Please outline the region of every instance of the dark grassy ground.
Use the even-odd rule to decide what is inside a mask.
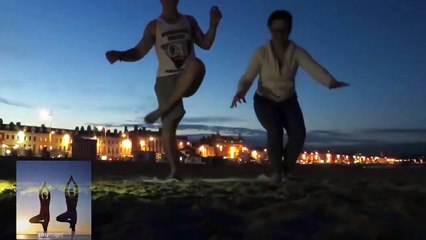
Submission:
[[[168,164],[117,163],[99,162],[94,165],[93,204],[93,236],[103,239],[338,239],[426,239],[422,223],[426,216],[426,209],[423,201],[426,197],[426,168],[372,168],[337,166],[300,166],[297,173],[298,179],[273,190],[266,188],[263,181],[238,181],[204,182],[202,178],[220,178],[235,177],[255,179],[259,175],[271,173],[269,166],[244,165],[232,166],[184,165],[181,171],[187,180],[182,182],[152,182],[144,179],[153,177],[162,178],[168,174]]]

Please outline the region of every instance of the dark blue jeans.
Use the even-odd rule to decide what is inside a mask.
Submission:
[[[275,172],[278,173],[284,172],[284,174],[291,173],[294,169],[295,164],[303,148],[306,134],[306,130],[303,115],[296,95],[290,98],[280,102],[275,102],[259,95],[256,93],[254,96],[254,109],[257,117],[260,123],[265,129],[267,133],[267,151],[269,160],[273,167]],[[283,129],[286,129],[288,140],[287,144],[283,148],[283,137],[284,133]]]

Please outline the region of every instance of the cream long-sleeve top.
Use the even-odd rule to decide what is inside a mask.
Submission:
[[[242,93],[245,95],[258,75],[259,75],[258,87],[256,93],[273,101],[280,102],[294,96],[295,92],[295,78],[299,65],[305,70],[318,82],[328,87],[336,80],[329,72],[312,58],[308,52],[301,47],[298,46],[291,40],[288,46],[284,53],[284,61],[280,69],[278,61],[274,55],[271,44],[270,42],[258,48],[255,52],[250,61],[248,68],[241,78],[238,85],[237,93]]]

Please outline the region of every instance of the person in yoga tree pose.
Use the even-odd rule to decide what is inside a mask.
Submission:
[[[42,187],[41,187],[39,191],[40,209],[40,213],[36,216],[32,217],[29,221],[31,223],[38,223],[42,224],[44,232],[46,233],[50,219],[50,211],[49,209],[51,197],[50,191],[47,186],[45,181]]]
[[[168,178],[180,178],[178,170],[178,153],[176,137],[176,130],[185,113],[182,99],[193,95],[198,89],[201,84],[206,72],[204,64],[200,59],[195,56],[194,43],[204,50],[210,49],[215,39],[217,27],[222,17],[220,10],[214,5],[210,10],[210,29],[204,34],[194,17],[180,13],[177,8],[179,0],[160,0],[162,7],[162,11],[159,17],[149,22],[146,26],[142,37],[136,46],[126,51],[117,51],[113,50],[106,53],[106,57],[111,64],[120,61],[133,62],[142,59],[154,45],[159,63],[155,87],[158,104],[158,108],[145,116],[145,122],[152,123],[161,117],[162,129],[162,140],[166,156],[171,166],[171,171]]]
[[[78,187],[77,183],[74,180],[72,176],[71,175],[66,185],[65,192],[65,196],[67,208],[67,211],[57,216],[56,220],[59,222],[68,222],[72,231],[72,234],[76,233],[75,232],[75,227],[77,220],[77,212],[76,208],[78,200],[78,193],[79,195]],[[69,188],[69,186],[71,182],[74,184],[75,190],[71,188]]]

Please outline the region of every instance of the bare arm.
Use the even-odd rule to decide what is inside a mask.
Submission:
[[[211,48],[215,39],[216,33],[217,28],[221,18],[222,18],[222,14],[218,8],[214,6],[214,7],[211,8],[210,13],[210,26],[208,30],[204,35],[203,31],[200,28],[195,18],[191,16],[189,16],[189,18],[193,31],[194,40],[197,45],[201,48],[207,50]]]
[[[40,189],[39,192],[39,199],[41,202],[42,198],[42,189]]]
[[[67,182],[65,190],[65,196],[69,195],[68,194],[69,186],[71,179]]]
[[[132,48],[125,51],[107,51],[106,56],[110,63],[112,64],[117,60],[129,62],[134,62],[139,60],[143,58],[150,50],[153,46],[155,42],[155,20],[149,22],[145,28],[144,33],[141,39],[136,46]]]
[[[42,200],[42,192],[43,190],[46,186],[46,182],[44,182],[43,186],[40,188],[39,193],[39,200]]]
[[[78,186],[76,182],[74,180],[73,182],[75,186],[75,194],[78,195]]]

